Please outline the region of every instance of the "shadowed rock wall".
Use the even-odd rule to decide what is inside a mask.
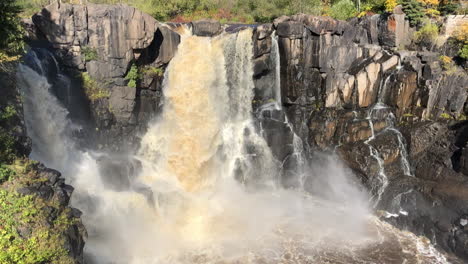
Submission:
[[[466,70],[455,67],[447,70],[439,59],[439,53],[423,51],[404,51],[405,46],[410,46],[414,29],[410,28],[403,12],[398,6],[392,14],[370,16],[343,21],[301,14],[281,17],[270,24],[256,25],[253,36],[255,97],[253,104],[259,127],[275,155],[284,165],[284,175],[289,175],[297,162],[298,151],[308,156],[317,151],[334,151],[353,169],[373,195],[377,209],[386,211],[387,220],[398,226],[428,237],[446,251],[468,259],[468,232],[466,222],[468,218],[468,151],[466,147],[468,127],[464,121],[468,112],[466,105],[468,81]],[[161,92],[164,69],[176,52],[180,38],[176,24],[162,24],[133,8],[124,6],[54,4],[47,7],[33,18],[36,35],[44,38],[66,68],[79,73],[86,72],[104,91],[102,98],[89,100],[99,141],[115,147],[124,141],[131,146],[137,144],[138,133],[144,130],[149,119],[157,114],[162,100]],[[227,32],[235,32],[251,25],[237,25],[223,26],[216,21],[205,20],[191,22],[193,34],[208,37]],[[133,64],[141,69],[136,85],[130,85],[127,76]],[[276,75],[275,42],[278,46],[280,60],[279,79]],[[276,97],[276,83],[280,79],[280,98]],[[90,50],[96,53],[90,57]],[[298,140],[302,148],[298,150]]]

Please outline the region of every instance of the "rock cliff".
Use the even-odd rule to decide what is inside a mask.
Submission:
[[[16,263],[20,260],[29,263],[84,263],[83,256],[84,239],[86,232],[80,220],[81,211],[68,206],[74,188],[66,184],[60,173],[27,158],[31,150],[31,142],[26,133],[26,129],[23,119],[22,103],[15,79],[15,63],[3,64],[0,70],[0,90],[3,95],[0,100],[0,246],[1,250],[0,257],[2,263]]]
[[[253,104],[259,125],[274,154],[284,165],[285,176],[297,161],[297,139],[304,143],[301,153],[310,158],[317,151],[336,152],[361,179],[371,192],[376,209],[387,212],[382,215],[391,223],[427,237],[446,251],[468,260],[468,164],[466,108],[468,76],[463,68],[453,67],[449,71],[439,59],[440,53],[420,50],[405,50],[411,43],[414,31],[398,6],[392,14],[370,16],[343,21],[301,14],[276,19],[273,23],[253,26],[255,98]],[[124,140],[131,147],[137,143],[138,133],[146,128],[148,120],[157,114],[161,104],[164,69],[176,52],[180,38],[178,25],[161,23],[133,8],[126,6],[52,4],[33,17],[29,30],[35,31],[34,42],[50,47],[70,74],[77,74],[87,97],[96,135],[112,149]],[[205,37],[242,30],[246,25],[221,26],[217,21],[202,20],[191,23],[192,33]],[[281,108],[271,108],[271,100],[281,101]],[[280,97],[276,95],[275,80],[280,80]],[[284,184],[294,186],[288,179],[283,179]],[[279,73],[276,67],[277,60],[279,55]]]
[[[467,202],[468,179],[465,168],[466,138],[466,107],[468,76],[463,68],[445,69],[436,52],[403,50],[404,46],[410,44],[414,30],[409,27],[402,12],[397,9],[393,15],[376,15],[346,22],[326,18],[303,15],[279,18],[272,24],[258,27],[256,50],[268,50],[268,38],[263,36],[276,32],[280,51],[281,71],[281,100],[286,113],[286,118],[292,125],[294,131],[305,143],[308,152],[323,151],[336,152],[361,179],[371,192],[377,209],[386,211],[384,217],[390,222],[400,227],[428,237],[440,247],[466,259],[467,237],[466,220],[468,211]],[[265,66],[269,52],[257,52],[256,68],[263,68],[257,79],[257,89],[261,89],[265,84],[262,79],[274,70],[272,64]],[[287,130],[286,125],[278,125],[271,134],[284,134],[280,141],[286,145],[293,145],[293,137],[281,130]],[[281,159],[293,155],[292,149],[282,148]],[[273,146],[278,143],[278,139],[274,138],[268,142]],[[262,100],[268,100],[268,96],[258,93]]]

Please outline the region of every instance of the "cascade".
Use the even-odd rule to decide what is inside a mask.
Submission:
[[[374,199],[374,207],[376,207],[380,201],[385,190],[388,185],[388,179],[386,173],[385,175],[384,161],[381,157],[377,149],[370,144],[371,141],[375,139],[375,133],[373,121],[373,111],[382,109],[381,104],[376,104],[369,110],[367,118],[371,132],[371,136],[364,142],[369,148],[370,153],[371,157],[377,161],[379,168],[378,174],[376,175],[377,177],[372,179],[371,185],[371,189],[374,194],[373,201]]]
[[[272,56],[275,63],[275,85],[274,89],[275,95],[275,100],[279,107],[281,107],[282,103],[281,96],[281,90],[280,69],[280,54],[278,41],[278,37],[276,34],[272,34],[271,39],[272,37]]]
[[[29,135],[33,140],[31,158],[39,160],[47,164],[51,167],[62,171],[66,170],[69,162],[73,159],[74,142],[71,140],[71,136],[74,131],[80,130],[80,127],[72,123],[68,118],[69,112],[59,102],[57,98],[51,93],[51,86],[46,77],[46,72],[43,68],[43,64],[38,60],[34,50],[31,57],[34,58],[32,62],[32,67],[24,65],[19,65],[17,76],[18,84],[22,89],[24,96],[24,110],[26,127]]]
[[[389,81],[394,74],[394,72],[381,81],[378,92],[377,103],[375,104],[369,109],[367,118],[371,132],[371,136],[364,142],[369,148],[370,154],[377,162],[379,166],[379,170],[376,179],[371,182],[372,190],[375,194],[373,198],[374,202],[374,207],[378,205],[386,188],[388,185],[388,178],[385,173],[384,162],[377,149],[369,143],[374,140],[376,136],[374,125],[374,115],[380,116],[379,111],[383,111],[383,114],[386,115],[386,128],[379,133],[390,131],[396,135],[398,142],[401,166],[402,171],[405,175],[414,177],[413,173],[412,173],[409,161],[406,142],[403,136],[399,130],[395,128],[395,117],[393,113],[388,111],[391,109],[384,103],[384,99],[387,92]],[[400,68],[397,69],[399,72]]]
[[[187,32],[183,35],[177,53],[166,70],[163,90],[165,101],[162,113],[150,124],[137,153],[117,153],[126,159],[137,160],[140,168],[133,173],[127,172],[128,188],[112,188],[108,183],[116,178],[103,176],[102,159],[117,157],[115,153],[105,153],[92,150],[80,150],[74,143],[73,131],[79,128],[70,120],[68,112],[54,95],[45,75],[26,65],[19,65],[18,80],[25,96],[25,117],[29,135],[33,141],[33,157],[50,166],[61,170],[69,183],[75,187],[71,204],[83,212],[82,218],[89,234],[85,249],[87,263],[98,264],[197,263],[368,263],[393,259],[398,262],[446,263],[445,258],[431,246],[424,243],[422,239],[398,230],[370,215],[367,196],[352,180],[352,174],[332,156],[324,158],[303,175],[303,183],[308,182],[314,190],[295,190],[282,188],[279,182],[279,162],[274,159],[265,141],[254,124],[251,102],[253,98],[252,61],[252,29],[246,29],[233,34],[225,34],[212,38],[196,37]],[[302,143],[295,140],[298,149]],[[372,112],[369,121],[372,126]]]

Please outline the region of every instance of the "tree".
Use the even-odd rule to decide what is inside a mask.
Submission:
[[[354,4],[351,0],[340,0],[340,1],[332,5],[330,12],[330,16],[331,16],[336,19],[345,20],[349,18],[353,17],[357,14],[357,10]]]
[[[419,26],[422,22],[422,21],[425,16],[425,11],[420,1],[414,0],[402,0],[401,3],[404,11],[409,21],[411,26]]]
[[[14,55],[19,53],[24,50],[23,35],[23,31],[22,27],[20,23],[19,13],[21,12],[21,8],[16,4],[15,0],[2,0],[0,3],[0,50],[8,55]]]

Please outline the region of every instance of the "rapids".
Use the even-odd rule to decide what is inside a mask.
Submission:
[[[74,124],[64,106],[54,95],[44,73],[29,65],[20,65],[17,78],[24,95],[25,117],[29,135],[34,143],[32,157],[63,173],[69,183],[76,188],[71,204],[83,212],[82,218],[88,232],[85,250],[87,263],[106,264],[205,263],[447,263],[446,259],[427,240],[397,229],[373,216],[369,203],[370,198],[351,173],[335,156],[320,155],[311,164],[304,164],[302,186],[295,189],[284,189],[280,183],[281,164],[276,161],[262,136],[254,119],[251,102],[253,98],[252,29],[210,38],[193,36],[185,28],[181,43],[165,74],[163,112],[149,124],[146,134],[142,136],[140,149],[135,153],[110,153],[78,147],[73,134],[81,128]],[[120,190],[108,184],[114,178],[104,177],[100,161],[103,157],[112,160],[117,156],[136,162],[138,169],[128,175],[128,186]],[[279,91],[278,84],[272,84],[275,90]],[[37,67],[43,64],[36,60]]]

